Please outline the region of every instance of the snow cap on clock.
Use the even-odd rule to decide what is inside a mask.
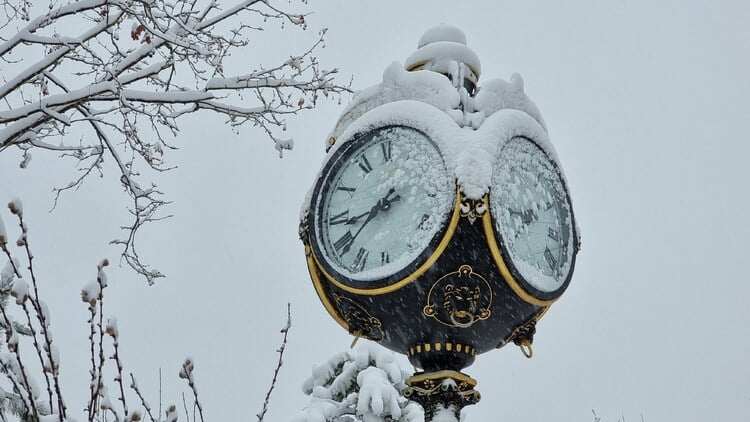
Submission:
[[[427,69],[443,73],[448,69],[441,69],[446,66],[448,61],[454,61],[466,64],[474,74],[472,79],[478,79],[481,72],[481,63],[477,54],[467,46],[466,37],[463,31],[455,26],[443,23],[429,29],[423,34],[418,43],[418,49],[407,58],[404,66],[406,70],[412,70]]]

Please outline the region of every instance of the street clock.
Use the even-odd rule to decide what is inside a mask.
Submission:
[[[385,70],[382,83],[360,92],[342,114],[327,141],[327,156],[304,205],[300,230],[312,283],[327,312],[350,334],[376,342],[407,357],[419,372],[409,379],[404,395],[424,405],[428,421],[439,405],[455,411],[480,399],[473,379],[461,372],[481,354],[514,342],[529,358],[537,323],[569,286],[579,246],[579,236],[565,177],[538,108],[525,94],[521,76],[478,84],[481,68],[478,57],[467,47],[464,34],[458,28],[442,25],[427,31],[403,67],[396,63]]]

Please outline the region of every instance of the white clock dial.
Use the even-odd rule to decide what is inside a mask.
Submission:
[[[316,220],[313,226],[325,259],[339,274],[358,280],[374,280],[386,277],[404,268],[420,255],[442,227],[453,202],[454,184],[434,143],[422,133],[410,128],[397,126],[378,129],[350,142],[339,150],[340,157],[331,161],[318,192]]]
[[[519,137],[511,140],[503,146],[493,174],[490,202],[495,228],[511,264],[524,281],[543,293],[553,293],[564,287],[570,276],[574,255],[575,236],[569,199],[558,169],[542,150],[529,139]]]

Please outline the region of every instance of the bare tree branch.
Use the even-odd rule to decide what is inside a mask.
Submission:
[[[315,53],[324,46],[325,29],[320,30],[308,48],[282,58],[277,65],[260,66],[248,73],[246,65],[232,77],[228,56],[250,56],[251,36],[273,23],[306,30],[308,14],[286,11],[273,0],[225,0],[203,0],[172,2],[161,0],[87,0],[62,4],[37,5],[27,0],[3,0],[0,10],[0,61],[3,77],[0,88],[0,153],[15,147],[22,153],[21,168],[28,167],[32,151],[52,151],[75,160],[80,173],[70,183],[55,188],[55,201],[67,190],[78,189],[91,173],[104,174],[108,158],[114,162],[122,186],[132,202],[129,208],[132,220],[122,227],[125,235],[110,242],[122,248],[121,259],[152,283],[164,275],[141,260],[136,245],[138,230],[146,224],[170,217],[161,210],[170,202],[164,199],[153,176],[175,167],[166,161],[185,116],[201,111],[220,114],[234,130],[247,125],[257,129],[274,143],[276,150],[291,149],[292,141],[281,136],[288,116],[313,108],[320,98],[338,97],[351,89],[335,81],[338,69],[322,67]],[[28,57],[42,57],[30,62]]]
[[[288,302],[287,311],[287,321],[285,325],[281,330],[283,337],[282,343],[277,351],[279,355],[270,386],[265,398],[261,412],[257,414],[258,422],[262,422],[267,412],[271,396],[276,384],[278,375],[283,363],[283,355],[286,347],[288,332],[291,326],[291,312],[290,308],[291,306]]]

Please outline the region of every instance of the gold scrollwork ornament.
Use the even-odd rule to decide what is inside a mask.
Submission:
[[[384,336],[381,320],[373,316],[358,303],[350,298],[334,293],[333,296],[340,313],[343,318],[347,323],[350,334],[357,337],[361,337],[378,342],[382,340]]]
[[[435,411],[441,408],[452,409],[458,421],[462,407],[478,403],[481,397],[480,393],[474,389],[476,381],[470,377],[460,372],[449,370],[435,372],[416,374],[406,381],[407,386],[403,393],[406,398],[415,401],[421,405],[425,412],[425,420],[433,420]]]
[[[445,325],[461,328],[467,328],[479,321],[486,320],[491,315],[492,291],[490,284],[480,275],[475,273],[469,265],[462,265],[457,271],[444,275],[432,286],[428,295],[428,303],[423,309],[424,315],[435,319]]]
[[[464,217],[468,219],[469,223],[473,225],[476,220],[482,218],[487,211],[487,207],[486,203],[484,199],[476,200],[467,198],[463,198],[460,204],[460,211],[461,217]]]

